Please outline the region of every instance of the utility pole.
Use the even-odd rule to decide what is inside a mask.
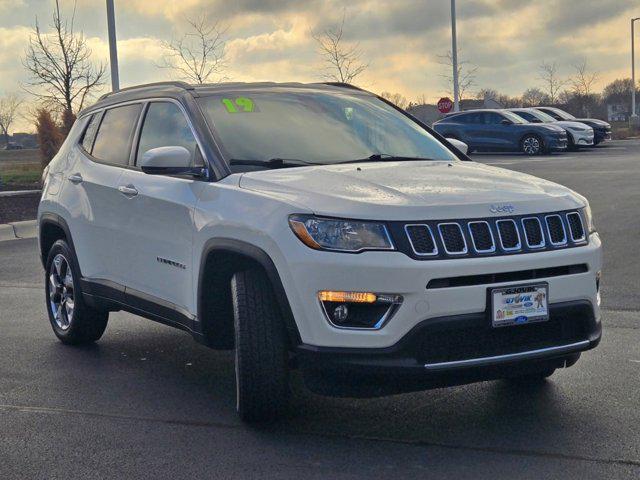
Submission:
[[[456,19],[456,11],[455,0],[451,0],[451,22],[452,44],[452,58],[453,78],[454,108],[454,112],[459,112],[459,94],[458,71],[457,46]]]
[[[118,61],[117,51],[116,30],[115,23],[114,0],[106,0],[109,44],[110,58],[110,65],[112,89],[113,93],[119,91],[119,84]]]
[[[631,125],[638,125],[638,116],[636,112],[636,91],[635,68],[635,42],[634,25],[635,21],[640,20],[640,17],[631,19],[631,56],[632,78],[632,104]]]

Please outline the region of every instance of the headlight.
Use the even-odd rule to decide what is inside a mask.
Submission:
[[[298,238],[309,247],[316,249],[356,253],[364,250],[395,250],[386,227],[383,223],[377,222],[323,218],[310,215],[290,215],[289,220],[289,225]]]
[[[593,219],[593,217],[591,209],[589,204],[587,201],[586,205],[583,210],[587,225],[587,230],[589,234],[593,233],[596,231]]]
[[[585,132],[589,130],[589,128],[573,127],[569,130],[571,130],[579,132]]]

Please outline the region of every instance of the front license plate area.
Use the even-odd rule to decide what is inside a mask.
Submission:
[[[490,289],[492,325],[494,327],[501,327],[527,324],[549,320],[548,299],[548,283],[540,283],[538,284],[523,285]]]

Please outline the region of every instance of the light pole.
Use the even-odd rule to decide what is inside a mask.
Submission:
[[[115,19],[114,6],[114,0],[106,0],[107,13],[108,33],[110,57],[110,65],[112,89],[113,92],[117,92],[119,88],[118,58],[117,51]]]
[[[456,22],[456,11],[455,0],[451,0],[451,21],[452,43],[452,57],[453,79],[454,107],[454,112],[459,112],[459,95],[458,72],[457,45]]]

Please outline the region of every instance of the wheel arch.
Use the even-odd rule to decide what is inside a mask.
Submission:
[[[225,349],[233,347],[233,313],[231,305],[231,296],[230,279],[234,273],[249,268],[261,268],[270,280],[288,335],[290,346],[293,347],[301,343],[301,338],[283,285],[275,264],[267,253],[262,249],[244,241],[228,238],[210,239],[205,243],[200,261],[198,281],[197,302],[198,317],[204,341],[209,347]],[[216,296],[206,295],[208,291],[216,291]]]
[[[65,240],[75,255],[75,250],[71,233],[67,222],[59,215],[52,213],[43,213],[40,218],[38,228],[38,239],[40,251],[40,257],[43,267],[46,267],[46,262],[49,250],[56,241],[61,239]],[[79,267],[76,263],[77,272],[81,272]]]

